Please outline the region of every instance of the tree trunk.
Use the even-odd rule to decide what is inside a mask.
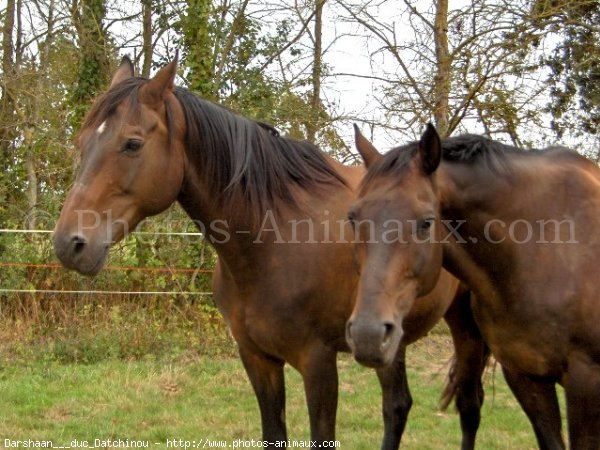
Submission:
[[[214,71],[214,85],[217,89],[222,83],[225,66],[236,39],[236,37],[243,31],[241,25],[244,19],[249,0],[244,0],[236,14],[231,26],[230,31],[222,46],[222,48],[219,54],[217,67]]]
[[[14,78],[13,41],[13,35],[15,16],[15,0],[7,0],[2,35],[2,77],[0,82],[2,89],[2,95],[0,99],[0,143],[1,155],[0,155],[2,167],[6,167],[7,162],[9,161],[11,144],[11,134],[10,127],[13,122],[14,110],[9,92],[10,86]]]
[[[24,128],[23,135],[23,145],[25,157],[25,167],[27,175],[28,184],[27,193],[27,204],[28,208],[27,225],[29,229],[35,229],[37,224],[36,221],[37,216],[36,211],[38,200],[38,190],[37,159],[35,151],[35,137],[36,131],[42,119],[40,116],[41,100],[40,95],[35,95],[31,102],[32,108],[28,125]],[[50,61],[50,52],[53,45],[54,38],[55,8],[55,0],[50,0],[47,21],[47,29],[46,38],[40,50],[40,63],[35,92],[40,93],[47,92],[49,88],[48,83],[48,76]],[[27,121],[27,117],[22,120]]]
[[[0,179],[0,223],[6,223],[8,206],[10,203],[13,186],[11,179],[14,175],[6,169],[12,165],[15,137],[15,108],[13,91],[16,71],[14,60],[14,33],[16,6],[15,0],[7,0],[2,33],[2,74],[0,78],[0,85],[2,90],[0,100],[0,165],[3,169]],[[4,246],[0,243],[0,254],[4,253]]]
[[[437,0],[434,25],[434,37],[436,60],[436,70],[434,90],[434,121],[439,134],[444,137],[448,134],[449,102],[449,98],[451,86],[451,62],[448,44],[448,0]]]
[[[22,0],[17,0],[15,17],[16,23],[16,34],[14,37],[14,48],[15,56],[14,54],[15,67],[21,67],[22,63],[23,53],[23,29],[21,15],[22,7],[23,5]]]
[[[149,79],[153,54],[152,31],[152,0],[142,0],[143,24],[143,46],[142,50],[143,56],[143,63],[141,76]]]
[[[28,209],[27,216],[27,227],[30,229],[36,229],[36,209],[38,201],[38,179],[36,169],[36,161],[34,149],[34,140],[35,126],[28,126],[24,129],[23,138],[23,144],[25,148],[25,163],[28,183],[27,196]]]
[[[307,124],[307,140],[316,144],[317,133],[319,129],[319,120],[321,108],[321,101],[320,96],[321,88],[322,66],[322,30],[323,8],[325,0],[316,0],[315,7],[314,42],[313,62],[312,73],[312,91],[310,100],[311,110],[311,118]]]

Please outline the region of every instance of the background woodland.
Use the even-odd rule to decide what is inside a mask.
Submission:
[[[482,133],[525,148],[560,143],[571,146],[597,162],[600,157],[600,1],[585,0],[475,0],[471,1],[353,0],[1,0],[0,7],[2,38],[0,79],[0,229],[51,230],[79,162],[72,140],[94,98],[105,90],[122,55],[130,55],[140,75],[148,77],[180,51],[179,84],[247,116],[271,124],[292,137],[311,140],[345,163],[355,163],[351,123],[358,123],[383,150],[418,136],[425,122],[432,120],[443,136],[464,132]],[[72,328],[93,328],[74,345],[54,342],[54,353],[69,360],[93,359],[98,345],[117,355],[138,356],[160,345],[161,330],[177,328],[178,346],[196,345],[201,339],[192,324],[200,322],[220,327],[209,293],[214,254],[199,236],[173,235],[169,232],[196,232],[177,206],[140,227],[146,233],[132,235],[112,253],[109,270],[92,280],[58,269],[48,234],[0,233],[0,315],[5,319],[0,335],[39,342],[51,335],[68,336]],[[179,293],[153,297],[140,294],[60,294],[66,290],[136,292],[152,290]],[[153,336],[141,332],[136,323],[157,327]],[[119,325],[124,336],[114,335],[109,325]]]

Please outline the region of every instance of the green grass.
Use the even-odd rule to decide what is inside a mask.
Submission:
[[[27,364],[21,362],[0,366],[0,449],[7,439],[26,439],[51,440],[57,445],[68,445],[74,439],[91,443],[97,438],[148,440],[152,448],[163,448],[167,439],[194,439],[205,438],[230,442],[234,439],[260,439],[260,420],[255,399],[240,362],[234,357],[180,358],[169,363],[162,360],[125,361],[117,358],[84,365],[40,360]],[[442,413],[437,409],[437,401],[444,381],[451,349],[446,335],[436,334],[410,347],[408,358],[409,380],[414,402],[403,440],[403,449],[459,449],[460,433],[457,414],[452,410]],[[346,354],[339,357],[340,383],[337,436],[342,448],[354,450],[377,448],[381,439],[380,390],[374,373],[356,364]],[[489,370],[485,382],[486,397],[477,447],[484,449],[536,449],[534,437],[527,420],[506,387],[499,371]],[[287,369],[286,376],[288,391],[288,426],[290,439],[308,440],[308,421],[300,376],[292,369]]]

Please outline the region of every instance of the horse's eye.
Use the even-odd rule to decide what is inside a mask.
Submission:
[[[348,214],[347,219],[350,223],[350,224],[354,225],[356,221],[356,214],[354,211],[350,211]]]
[[[418,230],[420,233],[424,233],[429,231],[433,225],[435,221],[435,217],[428,217],[423,219],[418,222]]]
[[[128,139],[124,144],[122,150],[123,154],[124,153],[132,154],[137,152],[143,146],[143,142],[141,140],[137,139]]]

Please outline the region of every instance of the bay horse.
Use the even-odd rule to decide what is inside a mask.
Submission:
[[[132,63],[125,57],[114,75],[109,90],[95,101],[79,132],[76,145],[81,151],[81,166],[58,219],[53,236],[56,253],[64,266],[92,276],[101,271],[111,244],[120,240],[144,218],[159,213],[177,200],[219,254],[213,278],[213,297],[236,341],[242,361],[256,395],[262,420],[263,439],[271,447],[286,439],[284,368],[286,361],[302,374],[308,408],[313,447],[334,439],[338,389],[336,352],[349,351],[345,338],[345,324],[352,310],[358,278],[351,241],[354,233],[344,218],[365,168],[343,166],[311,144],[281,137],[272,127],[244,118],[174,85],[177,67],[177,58],[148,80],[134,76]],[[397,449],[411,402],[406,379],[404,344],[425,334],[445,313],[453,327],[458,359],[456,383],[457,397],[466,444],[471,449],[478,423],[482,395],[479,377],[471,375],[481,369],[476,356],[481,349],[479,331],[469,329],[468,304],[462,300],[464,292],[457,291],[457,281],[446,274],[433,292],[410,314],[415,325],[387,366],[376,370],[383,390],[384,449]]]
[[[600,302],[598,298],[600,254],[600,168],[574,151],[559,147],[527,152],[477,135],[464,135],[441,140],[434,127],[429,123],[420,140],[394,149],[382,156],[362,135],[356,141],[369,169],[349,214],[361,236],[369,222],[380,235],[394,228],[401,239],[391,243],[357,244],[362,263],[361,286],[352,316],[347,325],[347,338],[355,352],[372,352],[371,358],[384,358],[378,352],[394,353],[395,347],[381,346],[380,331],[385,326],[389,341],[396,342],[391,336],[402,333],[402,320],[417,296],[427,294],[442,266],[468,285],[474,292],[473,313],[484,339],[501,365],[507,382],[532,423],[540,449],[564,449],[556,382],[565,389],[570,448],[597,450],[600,446]],[[397,292],[402,294],[391,296],[387,292]]]

